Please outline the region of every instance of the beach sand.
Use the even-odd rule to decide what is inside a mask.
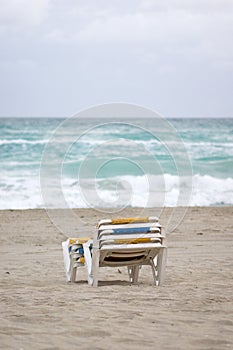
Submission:
[[[155,349],[233,349],[233,207],[215,207],[203,208],[195,207],[189,208],[183,221],[172,233],[168,234],[168,256],[164,286],[154,287],[151,272],[149,266],[143,267],[140,273],[138,286],[129,286],[126,268],[100,268],[100,285],[97,289],[89,287],[86,282],[84,268],[80,273],[80,283],[66,283],[61,245],[64,238],[50,221],[44,210],[16,210],[0,211],[0,319],[0,349]],[[100,217],[96,211],[89,209],[77,209],[76,213],[90,224],[91,231]],[[129,209],[124,212],[125,217],[140,214],[140,209]],[[167,208],[160,220],[163,224],[171,210]],[[156,215],[156,211],[150,209],[148,214]]]

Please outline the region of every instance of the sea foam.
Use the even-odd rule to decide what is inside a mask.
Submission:
[[[74,179],[65,179],[62,183],[62,187],[57,190],[62,191],[65,198],[67,207],[72,208],[103,207],[133,207],[176,206],[180,195],[182,179],[177,176],[166,174],[162,177],[154,176],[148,181],[147,175],[139,176],[125,176],[106,179],[89,179],[80,186],[79,182]],[[27,176],[18,178],[2,178],[0,184],[0,209],[16,209],[39,208],[46,208],[47,204],[43,200],[38,176],[30,177]],[[212,177],[208,175],[203,176],[196,174],[190,179],[185,179],[187,185],[192,185],[192,191],[191,195],[183,205],[190,206],[233,205],[233,178],[222,179]],[[53,206],[56,207],[56,201]],[[149,186],[153,183],[153,187]]]

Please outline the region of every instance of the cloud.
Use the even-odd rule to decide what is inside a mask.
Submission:
[[[3,31],[3,25],[5,30],[14,28],[27,31],[29,26],[37,26],[37,32],[30,35],[37,35],[41,41],[53,43],[55,45],[80,45],[84,47],[100,45],[121,46],[124,50],[127,45],[144,51],[148,57],[159,56],[163,54],[187,55],[197,61],[199,57],[205,58],[215,57],[222,58],[233,57],[233,47],[231,43],[233,35],[233,0],[169,0],[165,1],[143,0],[129,0],[119,5],[119,1],[115,0],[108,2],[101,0],[96,1],[70,0],[0,0],[0,36]]]
[[[187,12],[207,14],[217,13],[221,12],[232,11],[233,7],[233,3],[232,0],[174,0],[159,1],[149,0],[142,0],[140,3],[140,7],[142,11],[156,11],[160,12],[165,11],[172,11],[177,10]]]
[[[100,1],[87,1],[75,0],[61,1],[51,3],[53,16],[48,19],[46,28],[43,34],[45,41],[61,45],[66,44],[80,45],[84,47],[100,45],[122,46],[123,50],[128,46],[143,50],[149,56],[165,54],[186,55],[195,61],[199,59],[221,59],[233,56],[232,38],[233,34],[233,0],[177,0],[157,1],[151,0],[135,1],[128,1],[119,7],[119,2],[114,0],[110,2]]]
[[[196,61],[210,60],[210,62],[217,60],[225,60],[233,58],[233,48],[232,44],[233,30],[233,12],[228,1],[223,1],[222,7],[214,1],[207,12],[207,5],[208,1],[204,1],[204,6],[197,7],[195,2],[190,1],[192,4],[181,6],[181,1],[168,2],[166,9],[161,1],[161,6],[158,11],[158,6],[144,9],[138,8],[137,12],[121,15],[114,13],[104,17],[95,18],[90,22],[73,34],[71,39],[87,45],[108,45],[112,46],[116,45],[124,48],[128,45],[130,47],[137,47],[138,52],[144,51],[145,55],[156,56],[164,59],[164,56],[179,56],[182,60],[186,58],[192,61]],[[222,11],[216,11],[220,7]]]
[[[11,27],[15,27],[19,28],[37,25],[43,22],[47,18],[48,14],[49,4],[49,0],[0,0],[0,25],[6,27],[4,28]]]
[[[64,112],[72,99],[75,109],[78,100],[87,103],[100,103],[109,99],[129,99],[134,102],[151,104],[151,101],[164,101],[165,111],[169,104],[171,111],[174,107],[168,103],[168,89],[178,109],[183,110],[184,95],[189,93],[191,98],[186,101],[188,111],[189,104],[198,110],[198,104],[194,106],[195,95],[200,101],[200,110],[207,103],[209,110],[213,110],[212,101],[214,101],[212,90],[218,91],[225,103],[219,103],[219,110],[232,108],[232,99],[231,92],[233,68],[233,0],[128,0],[119,4],[119,0],[0,0],[0,43],[1,47],[0,68],[0,90],[3,96],[12,93],[12,99],[19,100],[17,87],[24,83],[24,88],[20,89],[21,93],[29,93],[36,102],[38,93],[44,95],[44,99],[51,95],[47,104],[52,111],[58,100],[58,104],[64,103]],[[42,107],[29,101],[33,110]],[[4,104],[7,113],[13,105]],[[60,112],[61,105],[56,109]],[[5,102],[3,97],[1,102]]]

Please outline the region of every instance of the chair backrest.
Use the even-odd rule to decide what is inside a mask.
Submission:
[[[123,218],[111,220],[101,220],[97,226],[96,243],[100,252],[100,257],[99,266],[114,266],[140,264],[147,263],[147,260],[153,258],[156,254],[156,248],[158,249],[163,243],[165,237],[162,231],[162,227],[158,222],[158,217],[147,217],[145,218]]]

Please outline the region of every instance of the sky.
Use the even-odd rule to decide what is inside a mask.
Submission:
[[[0,116],[71,116],[80,110],[99,104],[114,102],[127,102],[154,109],[167,117],[233,117],[233,0],[121,0],[0,0]]]

